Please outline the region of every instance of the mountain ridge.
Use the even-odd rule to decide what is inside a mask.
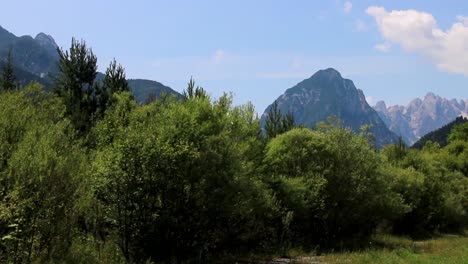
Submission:
[[[28,35],[18,37],[4,28],[0,26],[0,70],[3,66],[7,55],[11,50],[14,70],[21,85],[26,85],[32,81],[36,81],[44,85],[47,89],[52,86],[52,82],[49,77],[49,73],[54,74],[57,72],[57,62],[59,59],[59,55],[57,51],[59,47],[52,36],[42,32],[38,33],[34,38]],[[139,79],[128,79],[129,85],[135,98],[138,103],[144,103],[149,96],[159,97],[163,94],[172,94],[178,98],[182,95],[171,88],[153,80]],[[102,73],[98,72],[97,81],[101,80],[105,75]]]
[[[382,119],[391,130],[398,135],[401,135],[407,144],[411,145],[426,134],[442,127],[462,115],[467,115],[468,111],[468,100],[447,99],[429,92],[422,98],[415,98],[405,106],[397,105],[387,106],[384,101],[380,101],[373,107]]]
[[[379,146],[397,142],[397,136],[387,128],[385,124],[374,109],[368,105],[362,90],[356,88],[352,80],[343,78],[339,72],[332,68],[319,70],[309,78],[288,89],[281,95],[277,98],[278,108],[285,113],[289,112],[292,113],[297,124],[313,128],[319,121],[326,121],[328,117],[334,116],[340,119],[345,127],[350,127],[353,131],[359,133],[363,125],[371,125],[370,132],[376,136],[376,143]],[[269,111],[272,105],[269,105],[262,116],[262,124],[264,124]]]

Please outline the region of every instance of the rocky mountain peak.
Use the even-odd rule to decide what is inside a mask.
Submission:
[[[40,45],[43,47],[50,47],[55,49],[59,47],[58,46],[55,41],[53,37],[44,33],[40,32],[42,33],[37,34],[35,38],[35,39],[38,43]]]
[[[455,99],[450,100],[441,97],[431,92],[430,92],[425,95],[423,99],[417,98],[413,100],[406,106],[387,107],[385,110],[380,104],[373,107],[378,112],[380,116],[387,124],[392,131],[402,136],[406,143],[410,145],[419,140],[422,136],[447,124],[459,116],[466,112],[466,108],[468,101],[459,101]]]
[[[317,71],[311,78],[316,78],[332,80],[339,80],[343,79],[341,75],[336,69],[332,68],[328,68],[326,69]]]
[[[385,102],[383,101],[378,101],[374,107],[374,109],[378,111],[387,112],[387,107]]]
[[[354,131],[359,133],[362,126],[367,125],[372,126],[371,131],[376,136],[378,145],[381,146],[397,141],[397,136],[390,131],[375,111],[367,103],[363,92],[355,87],[354,83],[348,79],[344,79],[338,71],[332,68],[328,68],[317,72],[308,79],[302,81],[286,91],[276,101],[281,112],[286,113],[292,113],[297,124],[304,125],[311,128],[315,126],[317,122],[326,121],[328,117],[337,117],[342,120],[344,126],[351,128]],[[271,104],[265,111],[262,117],[262,124],[265,123]]]

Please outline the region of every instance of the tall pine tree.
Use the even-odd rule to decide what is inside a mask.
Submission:
[[[12,57],[11,52],[11,48],[7,56],[4,67],[3,67],[1,79],[1,87],[3,91],[13,90],[17,87],[16,78],[15,74],[14,73]]]
[[[105,76],[101,84],[96,91],[97,109],[98,116],[102,116],[109,105],[113,103],[112,94],[121,92],[130,91],[129,85],[126,79],[125,69],[113,59],[106,70]]]
[[[97,109],[97,100],[96,96],[98,87],[94,84],[97,74],[97,59],[90,48],[89,49],[84,41],[78,41],[73,38],[70,49],[66,51],[58,49],[59,56],[58,67],[58,75],[53,77],[55,84],[55,92],[60,96],[64,98],[67,114],[78,131],[83,132],[87,131],[91,126],[93,115]]]
[[[295,121],[292,113],[285,114],[284,116],[278,107],[277,101],[275,101],[269,111],[266,122],[265,127],[266,136],[271,139],[275,137],[280,134],[284,133],[290,130],[295,127]]]
[[[121,64],[117,64],[115,57],[108,67],[106,71],[105,77],[103,80],[103,87],[109,94],[118,93],[116,92],[130,91],[129,86],[126,77],[125,71]]]

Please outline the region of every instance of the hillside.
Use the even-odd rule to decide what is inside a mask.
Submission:
[[[34,39],[30,36],[24,36],[18,37],[8,31],[0,26],[0,69],[3,68],[4,60],[11,49],[15,75],[21,85],[26,85],[32,81],[39,82],[48,89],[53,85],[50,79],[49,73],[53,74],[57,71],[56,67],[59,56],[57,50],[58,46],[52,36],[40,32]],[[164,94],[170,94],[180,98],[181,94],[170,88],[156,81],[141,79],[130,79],[128,81],[134,96],[138,103],[142,103],[146,101],[149,96],[154,96],[157,98]],[[104,74],[98,72],[97,81],[104,79]]]
[[[460,124],[467,123],[468,121],[467,117],[460,116],[453,121],[446,125],[440,128],[425,135],[415,143],[412,147],[412,148],[421,149],[423,148],[425,144],[429,141],[436,143],[438,143],[441,147],[445,147],[448,143],[448,137],[454,127]]]

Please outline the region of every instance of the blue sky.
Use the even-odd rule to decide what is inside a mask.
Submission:
[[[378,100],[384,100],[389,104],[405,104],[415,97],[423,97],[429,90],[446,98],[468,99],[468,1],[456,0],[436,1],[405,0],[369,1],[365,0],[295,1],[240,0],[236,1],[143,1],[93,0],[73,1],[67,0],[31,1],[15,0],[2,3],[3,10],[0,25],[16,35],[35,35],[41,31],[52,35],[60,47],[68,48],[72,37],[86,40],[98,57],[100,71],[104,71],[113,56],[125,67],[129,78],[143,78],[156,80],[181,92],[191,76],[215,98],[225,91],[233,92],[236,104],[252,101],[259,113],[287,89],[321,69],[332,67],[340,71],[345,78],[352,79],[358,88],[363,90],[372,105]]]

